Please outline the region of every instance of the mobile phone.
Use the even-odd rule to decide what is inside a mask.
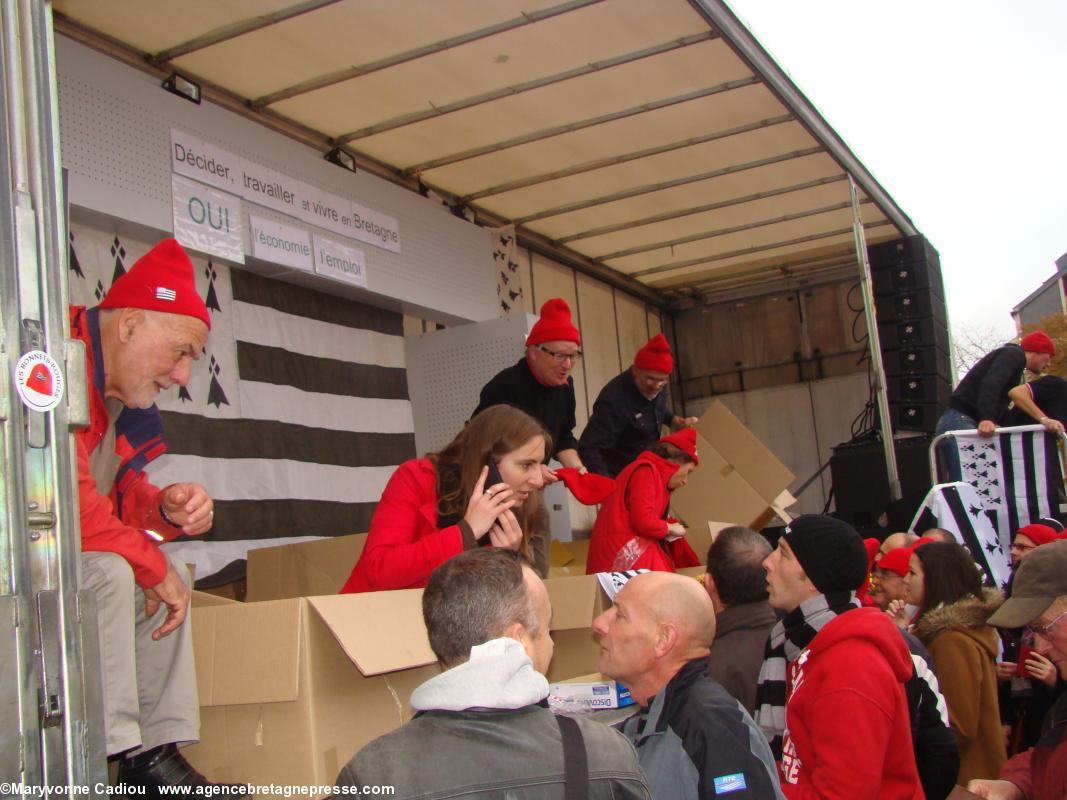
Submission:
[[[487,462],[488,472],[484,485],[484,490],[487,491],[494,485],[504,482],[494,458],[489,458]]]
[[[1024,677],[1030,677],[1030,673],[1026,668],[1025,663],[1033,648],[1024,643],[1020,645],[1015,674]]]

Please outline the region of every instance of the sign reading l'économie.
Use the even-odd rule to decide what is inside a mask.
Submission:
[[[250,214],[249,221],[251,236],[252,255],[256,258],[293,267],[308,272],[313,271],[312,247],[310,234],[306,230],[285,225]]]
[[[292,216],[305,222],[395,253],[401,253],[401,240],[398,220],[236,155],[177,129],[171,129],[172,168],[174,172],[226,191],[236,193],[248,201]]]

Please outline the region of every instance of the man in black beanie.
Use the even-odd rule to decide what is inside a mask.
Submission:
[[[867,556],[862,540],[852,526],[831,517],[808,515],[799,517],[787,526],[775,550],[764,562],[771,606],[786,614],[772,629],[756,695],[756,719],[779,759],[781,786],[786,797],[833,797],[924,798],[913,750],[909,710],[904,685],[915,672],[907,645],[887,615],[875,608],[858,608],[855,592],[867,577]]]

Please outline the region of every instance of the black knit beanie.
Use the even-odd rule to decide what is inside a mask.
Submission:
[[[867,555],[862,539],[854,528],[845,522],[832,517],[819,515],[803,515],[793,520],[785,529],[783,536],[810,580],[822,594],[837,591],[856,591],[867,578]]]

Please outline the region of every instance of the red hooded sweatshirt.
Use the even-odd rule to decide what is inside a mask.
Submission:
[[[783,740],[783,757],[780,765],[782,789],[786,797],[825,800],[920,800],[924,798],[915,763],[904,683],[914,670],[907,644],[889,617],[878,609],[862,608],[841,614],[822,629],[807,648],[789,666],[787,681],[787,728]]]

